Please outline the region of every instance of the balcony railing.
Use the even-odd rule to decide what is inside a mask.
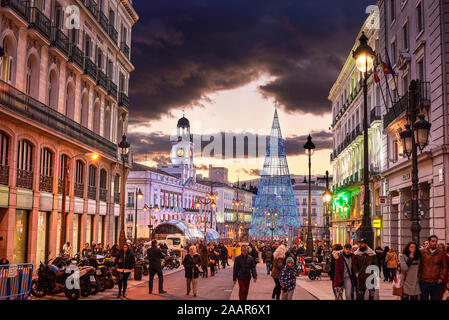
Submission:
[[[118,33],[112,24],[109,24],[108,29],[108,33],[111,38],[116,45],[118,41]]]
[[[37,122],[66,136],[74,139],[100,152],[103,152],[115,158],[117,157],[117,145],[106,139],[96,134],[73,120],[18,90],[14,87],[0,80],[0,105],[26,118]]]
[[[108,80],[108,93],[116,99],[117,99],[118,92],[117,90],[117,86],[112,80]]]
[[[107,77],[105,73],[99,69],[97,69],[97,85],[99,85],[105,89],[107,92],[108,88],[108,81]]]
[[[62,194],[63,184],[63,179],[59,178],[58,181],[58,193],[61,194]],[[69,193],[70,187],[70,182],[68,182],[66,188],[66,194],[68,197]]]
[[[45,37],[49,40],[50,40],[51,36],[51,22],[39,9],[35,7],[31,7],[30,10],[30,17],[29,21],[30,23],[29,28],[33,28],[37,30]]]
[[[92,0],[84,0],[84,3],[88,10],[96,17],[98,16],[98,7],[96,2]]]
[[[129,108],[129,99],[127,95],[125,93],[121,92],[119,96],[119,105],[124,106],[127,108]]]
[[[114,195],[114,203],[116,204],[120,204],[120,194],[119,192],[115,192]]]
[[[84,184],[79,183],[75,183],[74,186],[74,196],[79,198],[83,198],[84,196]]]
[[[105,14],[101,11],[99,11],[98,20],[101,26],[104,30],[107,34],[108,33],[108,29],[109,23],[108,19]]]
[[[68,38],[58,27],[54,26],[52,27],[51,40],[51,45],[54,46],[64,53],[65,55],[69,56],[69,42]]]
[[[76,45],[72,43],[73,44],[69,44],[69,61],[71,61],[75,63],[81,68],[83,69],[84,67],[84,54]]]
[[[100,187],[99,194],[99,200],[105,202],[107,201],[107,189],[103,188]]]
[[[40,191],[44,191],[49,193],[53,193],[53,177],[44,175],[41,174],[40,177],[39,185],[39,189]]]
[[[9,179],[9,166],[0,164],[0,184],[4,185],[8,185]]]
[[[129,60],[130,57],[130,53],[129,46],[125,43],[127,42],[122,41],[121,44],[120,48],[121,50]]]
[[[2,7],[8,7],[12,9],[28,22],[29,20],[29,13],[30,15],[29,8],[29,2],[28,2],[21,0],[2,0],[1,3]]]
[[[88,186],[88,194],[87,192],[88,199],[95,200],[96,200],[96,187],[94,186]]]
[[[96,65],[92,61],[89,57],[85,57],[84,62],[84,73],[88,75],[94,80],[96,81],[97,69]]]
[[[17,169],[17,183],[16,181],[17,187],[31,189],[33,188],[33,173],[32,171],[28,171],[21,169]]]
[[[381,119],[381,110],[380,106],[377,106],[373,108],[370,113],[370,124],[371,124],[375,121],[380,121]]]

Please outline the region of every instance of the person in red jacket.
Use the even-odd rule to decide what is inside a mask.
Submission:
[[[440,296],[440,300],[443,300],[444,295],[447,290],[449,279],[449,270],[447,270],[445,276],[445,277],[443,280]],[[442,243],[438,245],[442,251],[446,253],[445,255],[446,261],[447,266],[449,266],[449,244],[446,245],[446,246]]]
[[[355,300],[355,295],[356,283],[357,283],[355,267],[355,256],[351,251],[352,247],[350,244],[346,244],[341,252],[335,262],[335,271],[334,286],[337,292],[343,290],[344,288],[346,300]]]

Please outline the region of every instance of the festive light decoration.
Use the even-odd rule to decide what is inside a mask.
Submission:
[[[260,179],[259,186],[249,232],[250,237],[257,238],[271,238],[271,228],[274,228],[273,233],[274,237],[279,238],[285,238],[288,234],[290,228],[301,228],[300,224],[287,162],[284,142],[281,132],[277,111],[276,109],[274,116],[271,132],[267,147],[265,160]],[[269,213],[278,212],[276,219],[267,218]]]

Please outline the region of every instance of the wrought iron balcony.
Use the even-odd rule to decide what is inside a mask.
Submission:
[[[83,198],[84,196],[84,184],[79,183],[75,183],[74,186],[74,196],[79,198]]]
[[[116,204],[120,204],[120,194],[119,192],[115,192],[114,195],[114,203]]]
[[[73,120],[31,97],[18,90],[14,87],[0,80],[0,105],[26,118],[37,122],[70,138],[72,138],[98,151],[109,155],[115,158],[117,157],[117,145],[106,139],[96,134]]]
[[[121,50],[125,55],[129,60],[130,58],[130,51],[129,46],[125,43],[127,42],[122,41],[121,44],[120,48]]]
[[[109,23],[108,19],[105,14],[101,11],[99,11],[98,20],[101,26],[104,30],[107,34],[108,33],[108,29]]]
[[[84,73],[88,75],[94,80],[96,81],[97,69],[96,65],[92,61],[89,57],[85,57],[84,62]]]
[[[33,28],[39,31],[43,36],[49,40],[51,39],[51,22],[38,8],[34,7],[30,7],[30,17],[29,21],[30,23],[29,28]]]
[[[29,17],[30,13],[29,8],[29,2],[21,0],[2,0],[1,3],[2,7],[8,7],[12,9],[28,22],[29,22]]]
[[[72,43],[73,44],[69,44],[69,61],[71,61],[77,64],[80,68],[84,68],[84,54],[76,45]]]
[[[106,75],[101,69],[97,69],[97,85],[99,85],[105,89],[107,92],[108,88],[108,80]]]
[[[57,27],[56,26],[52,26],[51,39],[51,46],[55,46],[57,48],[66,55],[69,56],[69,40],[67,36]]]
[[[381,110],[380,106],[377,106],[373,108],[370,113],[370,125],[375,121],[380,121],[381,119]]]
[[[63,184],[63,179],[59,178],[58,181],[58,193],[61,194],[62,194]],[[66,194],[68,197],[69,193],[70,187],[70,182],[68,182],[66,188]]]
[[[49,193],[53,193],[53,177],[44,175],[41,174],[40,177],[39,185],[39,189],[40,191],[44,191]]]
[[[108,80],[108,93],[112,96],[117,100],[118,91],[117,90],[117,86],[112,80]]]
[[[109,24],[108,29],[108,33],[111,38],[116,45],[118,42],[118,33],[112,24]]]
[[[32,189],[33,187],[33,173],[32,171],[28,171],[21,169],[17,169],[17,182],[16,180],[17,187],[29,189]]]
[[[129,108],[129,99],[127,95],[125,93],[121,92],[119,96],[119,105],[121,106],[125,106],[123,107]]]
[[[84,0],[84,3],[87,9],[91,12],[94,17],[97,17],[98,15],[98,7],[96,2],[92,0]]]
[[[96,200],[96,187],[94,186],[88,186],[88,190],[87,193],[88,199],[95,200]]]
[[[0,164],[0,184],[4,185],[8,185],[9,179],[9,166]]]
[[[103,188],[100,187],[99,194],[99,200],[105,202],[107,201],[107,189]]]

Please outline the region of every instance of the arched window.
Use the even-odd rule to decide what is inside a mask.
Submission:
[[[67,166],[69,166],[69,158],[67,155],[63,154],[60,155],[59,163],[59,167],[58,184],[58,193],[61,194],[62,194],[63,181],[64,175],[64,160],[67,159]],[[69,191],[70,183],[68,180],[66,188],[66,195],[69,195]]]
[[[67,86],[66,95],[66,100],[65,105],[66,103],[66,108],[65,112],[66,116],[72,119],[74,118],[74,107],[75,97],[74,90],[74,86],[70,81]]]
[[[17,187],[32,189],[33,183],[33,164],[32,160],[33,156],[33,145],[27,140],[23,139],[18,141],[18,145],[17,178]]]
[[[59,83],[56,71],[53,69],[50,73],[49,77],[48,98],[48,105],[55,110],[58,110],[58,101],[59,87]]]
[[[9,179],[9,164],[8,160],[9,150],[9,138],[6,134],[1,131],[0,132],[0,184],[7,185],[8,185]]]
[[[97,169],[95,166],[91,165],[89,167],[88,194],[88,198],[92,200],[96,200],[96,177]]]
[[[40,173],[39,190],[51,193],[53,192],[53,161],[54,157],[52,152],[47,148],[41,148],[40,153]]]
[[[120,202],[120,189],[121,191],[120,175],[116,174],[115,178],[114,179],[114,203],[119,204]]]
[[[75,164],[75,177],[74,192],[76,197],[83,198],[84,194],[84,165],[82,161],[81,160],[77,160]]]
[[[35,99],[38,99],[39,95],[39,62],[35,55],[33,54],[31,55],[30,55],[27,62],[26,77],[26,93]]]
[[[87,92],[85,92],[82,97],[81,104],[81,125],[87,128],[88,126],[88,118],[89,112],[88,107],[89,109],[88,102],[88,96]]]
[[[3,41],[3,46],[5,54],[2,58],[1,69],[1,79],[5,82],[10,83],[8,84],[14,85],[15,81],[16,67],[15,58],[16,60],[16,44],[12,37],[6,36]]]
[[[106,202],[107,194],[107,172],[105,169],[101,169],[100,172],[100,201],[102,201]]]
[[[111,139],[110,135],[111,121],[111,113],[109,107],[108,107],[105,113],[104,120],[104,137],[109,140]]]
[[[100,134],[101,113],[101,107],[99,102],[97,102],[94,107],[94,111],[93,126],[93,130],[96,134]]]

